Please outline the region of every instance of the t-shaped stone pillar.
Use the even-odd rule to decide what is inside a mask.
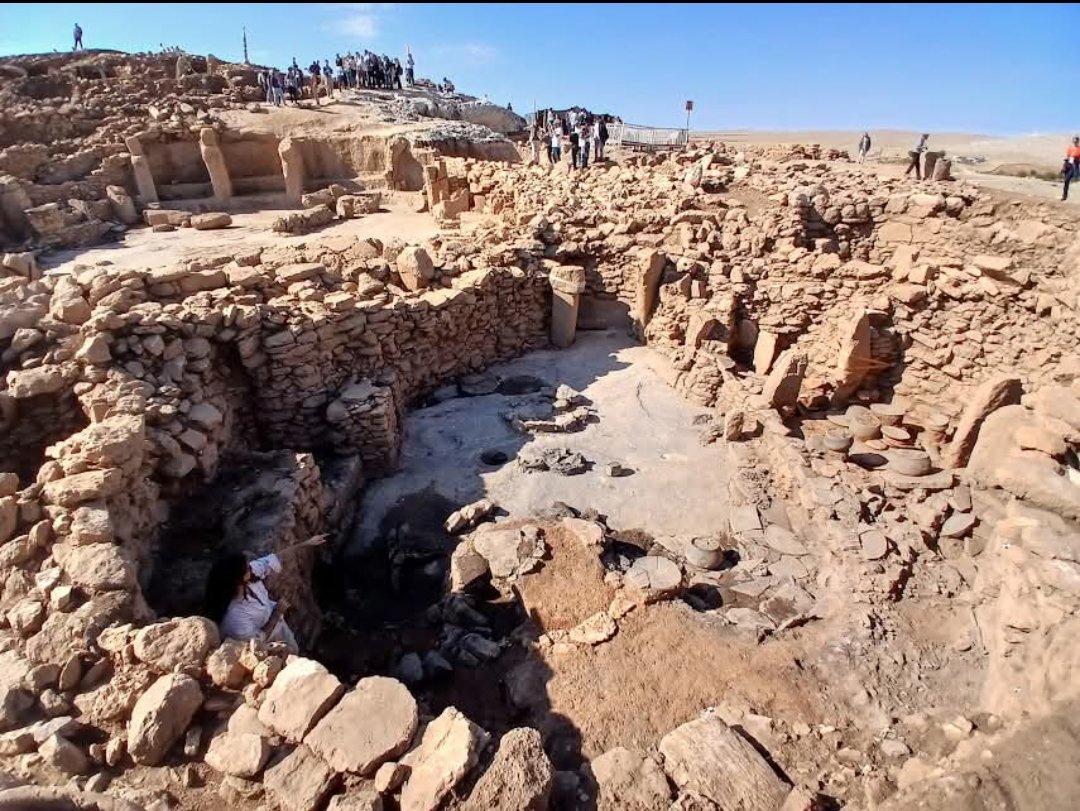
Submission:
[[[559,265],[550,270],[549,281],[553,291],[550,336],[551,343],[558,348],[566,348],[572,344],[575,337],[580,297],[585,288],[585,271],[583,267]]]
[[[200,151],[209,174],[213,190],[214,197],[218,203],[224,204],[230,200],[233,194],[232,185],[224,155],[219,143],[218,133],[213,128],[203,128],[200,132]]]
[[[155,202],[159,200],[153,175],[141,142],[137,136],[130,136],[125,139],[125,144],[131,156],[131,162],[138,195],[144,205]]]
[[[279,143],[278,150],[281,161],[285,185],[285,192],[288,199],[295,203],[300,203],[305,183],[305,169],[302,155],[298,145],[293,142],[290,138],[286,137]]]

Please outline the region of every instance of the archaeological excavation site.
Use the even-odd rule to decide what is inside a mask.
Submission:
[[[422,91],[352,91],[322,105],[267,106],[253,67],[203,57],[92,52],[0,58],[0,809],[380,811],[599,809],[603,811],[1041,810],[1076,808],[1080,782],[1080,211],[955,180],[892,177],[832,149],[697,142],[662,153],[619,149],[582,171],[530,160],[523,118],[483,101]],[[221,612],[262,593],[280,609],[248,639],[231,635]],[[216,576],[239,559],[241,580]]]

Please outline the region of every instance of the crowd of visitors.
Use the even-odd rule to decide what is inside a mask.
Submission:
[[[319,104],[321,95],[331,99],[335,93],[352,88],[400,90],[406,87],[432,85],[426,80],[417,81],[415,77],[415,62],[411,52],[407,54],[404,67],[400,59],[378,54],[366,50],[362,53],[337,54],[332,66],[329,60],[324,60],[321,65],[315,60],[305,69],[301,68],[294,57],[292,63],[285,72],[272,68],[258,71],[258,81],[268,103],[280,106],[289,101],[297,103],[308,97]],[[453,92],[453,85],[445,77],[442,84],[431,86],[442,92]]]
[[[542,144],[545,148],[549,165],[557,165],[565,158],[569,158],[569,170],[584,170],[589,166],[590,151],[594,161],[603,161],[605,147],[609,136],[607,124],[603,116],[596,116],[584,110],[574,108],[563,114],[558,114],[553,110],[542,111],[536,115],[531,127],[529,139],[533,162],[539,164]]]

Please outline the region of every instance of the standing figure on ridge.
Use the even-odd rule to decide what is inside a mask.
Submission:
[[[865,160],[871,147],[871,139],[868,133],[864,132],[859,142],[858,149],[858,162],[861,164],[865,163]]]
[[[82,40],[83,35],[83,31],[81,27],[78,23],[75,23],[73,31],[74,43],[73,52],[84,48]]]

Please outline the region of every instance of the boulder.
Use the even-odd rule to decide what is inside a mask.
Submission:
[[[248,676],[249,671],[241,661],[241,654],[245,645],[240,640],[225,640],[225,641],[208,656],[205,662],[205,669],[212,682],[216,686],[231,689],[238,689],[243,686]]]
[[[224,774],[247,779],[253,778],[261,771],[270,754],[270,747],[266,739],[256,734],[227,732],[217,736],[212,740],[204,758],[206,763],[212,768]]]
[[[103,502],[82,504],[72,511],[71,525],[66,539],[69,543],[80,545],[96,543],[112,543],[115,539],[114,530],[111,517],[108,509]]]
[[[208,619],[201,617],[187,617],[153,624],[140,629],[134,638],[134,653],[137,658],[159,672],[181,672],[199,676],[209,652],[220,643],[217,626]]]
[[[48,737],[41,745],[38,750],[45,763],[63,774],[71,775],[84,774],[88,769],[90,764],[88,759],[81,749],[60,735],[55,734]]]
[[[772,407],[779,408],[796,405],[807,366],[807,356],[794,348],[789,348],[780,355],[767,378],[763,388],[762,395]]]
[[[90,470],[47,482],[43,489],[43,496],[46,503],[70,508],[87,501],[99,500],[117,494],[123,489],[125,482],[122,472],[116,468],[107,470]]]
[[[154,765],[160,762],[175,742],[183,735],[195,713],[202,704],[203,695],[198,682],[188,676],[179,674],[169,674],[159,678],[136,702],[128,727],[128,750],[135,762],[144,765]]]
[[[232,219],[229,214],[221,212],[192,215],[190,222],[191,227],[197,230],[212,230],[226,228],[232,224]]]
[[[545,811],[548,807],[554,776],[554,770],[544,750],[540,733],[531,728],[519,728],[508,731],[502,738],[493,761],[475,786],[463,807],[466,811]]]
[[[133,589],[136,584],[136,570],[134,564],[125,550],[115,545],[98,543],[83,545],[54,544],[53,555],[74,585],[92,592]]]
[[[671,799],[671,789],[663,770],[653,757],[620,747],[593,758],[589,765],[597,787],[597,801],[598,811],[649,811],[668,807]]]
[[[67,324],[81,325],[90,319],[92,312],[90,305],[84,297],[80,286],[71,276],[66,275],[58,277],[49,306],[49,312],[52,317]]]
[[[263,785],[283,811],[315,811],[321,807],[325,799],[335,786],[338,778],[335,772],[305,746],[301,745],[279,762],[268,769],[264,776]]]
[[[406,289],[414,291],[427,287],[429,282],[434,278],[435,272],[433,263],[427,251],[420,247],[411,246],[403,249],[398,255],[396,262],[398,273]]]
[[[64,387],[65,381],[63,371],[57,366],[44,365],[29,369],[7,372],[7,394],[14,399],[21,399],[39,396],[39,395],[56,393]]]
[[[305,744],[337,771],[368,775],[383,763],[396,758],[406,751],[416,731],[419,719],[417,705],[407,688],[397,680],[384,677],[370,677],[364,679],[318,722],[305,739]]]
[[[480,753],[487,744],[489,735],[454,708],[450,706],[427,726],[419,747],[408,754],[402,762],[411,768],[410,776],[402,791],[400,805],[401,811],[435,811],[453,788],[476,764]]]
[[[661,740],[659,747],[667,774],[682,791],[700,794],[727,811],[777,811],[792,787],[775,773],[769,764],[750,743],[726,725],[718,716],[705,715],[673,730]]]
[[[470,529],[492,513],[496,505],[490,500],[485,498],[467,505],[452,513],[445,521],[444,527],[448,533],[453,534]]]
[[[492,576],[499,578],[509,578],[532,571],[545,554],[546,547],[538,527],[528,525],[524,527],[511,529],[501,529],[496,525],[486,525],[470,536],[472,548],[487,561]]]
[[[346,793],[334,796],[327,807],[327,811],[382,811],[383,807],[382,796],[376,791],[365,789],[352,789]]]
[[[989,414],[1001,407],[1019,403],[1023,392],[1021,381],[1015,377],[998,377],[985,381],[970,397],[959,421],[951,443],[942,456],[942,468],[958,468],[966,465],[975,446],[981,426]]]
[[[309,659],[296,657],[283,669],[267,692],[259,712],[259,720],[269,728],[295,742],[301,741],[304,737],[327,712],[344,692],[343,684],[319,663]]]

